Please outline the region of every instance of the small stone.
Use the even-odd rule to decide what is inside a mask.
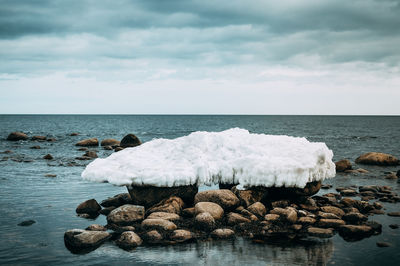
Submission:
[[[12,141],[27,140],[28,138],[28,137],[25,133],[19,132],[12,132],[14,133],[10,133],[7,138],[8,141]]]
[[[47,137],[45,136],[32,136],[31,140],[34,141],[46,141]]]
[[[384,178],[386,179],[390,179],[395,180],[393,179],[398,179],[398,177],[395,172],[392,172],[386,175],[385,176]]]
[[[346,213],[342,218],[346,223],[353,224],[360,224],[368,220],[368,218],[364,215],[361,214],[357,212],[349,212],[351,213]]]
[[[309,217],[302,217],[300,218],[299,218],[297,222],[301,224],[310,225],[314,224],[317,221],[313,218]]]
[[[212,233],[211,231],[211,235],[213,238],[220,239],[225,239],[234,237],[235,233],[233,230],[225,228],[221,229],[215,229]]]
[[[379,247],[389,247],[392,245],[390,243],[386,242],[376,242],[376,245]]]
[[[148,213],[157,212],[166,212],[180,214],[181,211],[184,205],[184,203],[182,199],[178,197],[174,196],[170,197],[170,198],[163,200],[149,209],[148,212]]]
[[[86,151],[89,149],[86,147],[82,147],[77,150],[79,151]]]
[[[47,177],[54,178],[58,176],[55,174],[46,174],[45,177]]]
[[[286,207],[285,209],[281,208],[275,208],[269,212],[272,214],[277,214],[284,218],[287,221],[291,223],[295,223],[297,220],[297,214],[296,209],[295,209],[291,207]]]
[[[394,165],[394,166],[399,164],[399,160],[394,156],[389,154],[374,152],[370,152],[362,155],[357,158],[355,162],[359,164],[365,164],[376,165],[387,166]]]
[[[227,216],[227,221],[228,225],[235,225],[241,223],[248,223],[252,222],[248,219],[239,214],[231,212]]]
[[[400,212],[391,212],[387,213],[388,216],[399,217],[400,217]]]
[[[113,210],[117,208],[113,206],[112,206],[108,207],[106,207],[100,210],[99,213],[103,215],[107,215],[106,216]]]
[[[98,139],[96,138],[90,138],[92,139],[88,139],[82,140],[75,144],[77,146],[82,146],[86,147],[91,146],[98,146],[99,144]]]
[[[264,205],[260,202],[256,202],[251,205],[247,207],[248,208],[246,209],[255,215],[259,217],[263,217],[266,213],[266,209]]]
[[[177,226],[174,223],[167,220],[161,219],[157,218],[159,219],[146,219],[142,221],[141,225],[146,229],[159,229],[167,231],[177,230]]]
[[[354,190],[350,189],[344,189],[346,190],[341,190],[340,193],[342,196],[356,196],[357,194],[358,193]]]
[[[323,212],[332,213],[338,216],[338,217],[342,217],[345,213],[344,211],[336,207],[332,206],[325,206],[321,207],[321,209]]]
[[[103,149],[106,150],[113,150],[112,146],[104,146]]]
[[[90,199],[78,205],[78,206],[76,209],[76,213],[81,214],[96,214],[101,210],[101,206],[99,205],[95,199]]]
[[[322,238],[328,238],[333,236],[333,231],[332,229],[328,229],[313,227],[309,227],[307,230],[307,231],[310,236],[314,236]]]
[[[142,240],[135,232],[130,231],[126,231],[122,233],[120,237],[116,242],[116,243],[120,248],[127,249],[129,250],[141,245],[143,241]]]
[[[346,159],[342,159],[344,160],[341,160],[337,162],[335,162],[336,168],[336,172],[344,172],[344,171],[352,169],[352,165],[350,161]]]
[[[120,145],[120,141],[119,141],[115,139],[105,139],[103,140],[102,140],[100,145],[103,146],[111,146]]]
[[[332,213],[318,212],[318,216],[320,216],[320,218],[327,219],[339,219],[339,216],[336,215]]]
[[[279,220],[280,216],[277,214],[267,214],[267,216],[266,214],[264,218],[266,222],[267,221],[270,222],[274,222],[278,220]]]
[[[328,184],[323,184],[322,186],[321,184],[321,189],[328,189],[332,188],[332,185]]]
[[[29,226],[37,222],[33,220],[27,220],[19,223],[18,222],[18,226]]]
[[[107,229],[107,228],[101,225],[97,224],[93,224],[89,226],[84,230],[93,231],[106,231]]]
[[[91,158],[98,158],[97,153],[94,151],[86,151],[86,153],[82,156],[85,156]]]
[[[152,244],[156,244],[160,243],[163,239],[162,235],[156,230],[152,230],[148,232],[144,235],[145,240],[149,243]]]
[[[40,149],[42,148],[38,145],[34,145],[36,146],[31,146],[30,149]]]
[[[54,159],[52,155],[50,154],[48,154],[44,156],[43,159],[49,160],[53,160]]]
[[[224,211],[221,206],[215,203],[211,202],[198,202],[195,206],[195,215],[197,215],[201,213],[206,212],[210,213],[212,217],[216,220],[220,220],[223,216],[224,215]]]
[[[372,235],[374,231],[372,227],[365,225],[343,225],[339,227],[339,234],[345,238],[357,238],[366,237]]]
[[[174,230],[170,236],[170,239],[177,242],[185,242],[189,241],[193,239],[193,235],[190,231],[186,230],[178,229],[180,230]]]
[[[342,225],[345,225],[345,222],[343,220],[337,219],[320,219],[320,221],[318,223],[319,226],[325,228],[336,228]]]
[[[195,218],[195,223],[196,227],[202,230],[209,231],[211,231],[215,226],[215,220],[210,213],[205,212],[198,214]]]
[[[117,146],[119,147],[114,148],[114,152],[118,152],[124,149],[125,148],[121,147]]]
[[[76,132],[72,132],[74,133],[70,133],[69,136],[77,136],[80,134]]]
[[[275,201],[271,202],[272,209],[273,208],[277,208],[277,207],[281,208],[285,208],[289,206],[290,205],[290,201],[288,200],[277,200],[279,201]]]
[[[398,229],[399,227],[399,225],[397,224],[391,224],[388,226],[392,229]]]
[[[162,219],[170,221],[175,221],[180,219],[180,216],[174,213],[160,212],[153,212],[146,218],[149,219]]]

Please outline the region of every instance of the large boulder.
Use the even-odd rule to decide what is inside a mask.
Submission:
[[[79,214],[85,213],[90,214],[97,214],[101,209],[101,207],[95,199],[91,199],[84,202],[83,202],[77,206],[76,211]]]
[[[12,141],[27,140],[28,138],[28,137],[25,133],[19,132],[13,132],[9,134],[7,138],[8,141]]]
[[[107,217],[107,222],[112,224],[123,225],[127,225],[143,220],[145,211],[143,206],[140,206],[127,204],[117,208],[110,212],[108,216]]]
[[[336,172],[343,172],[347,170],[351,170],[352,169],[352,165],[350,161],[346,159],[342,159],[344,160],[341,160],[337,162],[335,162],[336,168]]]
[[[119,143],[121,142],[115,139],[105,139],[103,140],[102,140],[100,145],[103,146],[113,146],[121,144]]]
[[[217,190],[213,190],[203,191],[196,194],[194,199],[195,203],[202,202],[212,202],[216,203],[221,206],[224,210],[232,210],[238,206],[239,204],[239,200],[233,192],[229,190],[225,189],[219,189]]]
[[[362,155],[357,158],[355,162],[359,164],[379,165],[386,166],[397,165],[399,164],[399,160],[394,156],[389,154],[374,152],[370,152]]]
[[[130,147],[134,147],[142,144],[138,137],[133,134],[127,134],[120,142],[120,146],[124,148]]]
[[[142,240],[135,232],[130,231],[126,231],[122,233],[120,237],[116,242],[116,244],[120,247],[124,249],[132,249],[136,247],[141,245],[143,241]]]
[[[143,207],[148,208],[160,202],[165,199],[175,196],[180,197],[186,204],[191,205],[193,202],[194,197],[198,191],[198,187],[194,185],[171,187],[140,186],[132,185],[127,187],[133,203],[135,204],[145,206]]]
[[[129,194],[130,193],[122,193],[106,199],[101,202],[100,205],[104,207],[109,207],[113,206],[115,207],[119,207],[123,205],[132,203],[132,200]]]
[[[195,205],[195,215],[206,212],[210,213],[212,217],[216,220],[220,220],[223,216],[224,214],[224,210],[218,204],[211,202],[200,202]]]
[[[82,140],[80,141],[75,144],[77,146],[86,146],[84,147],[91,146],[98,146],[99,144],[98,139],[96,138],[90,138],[92,139],[88,139]]]
[[[104,242],[111,237],[110,233],[103,231],[91,231],[79,229],[73,229],[65,232],[64,236],[64,240],[65,244],[71,251],[78,252],[82,252],[88,249],[94,249],[101,245]]]
[[[149,213],[158,212],[164,212],[171,213],[180,214],[184,206],[184,203],[182,199],[178,197],[174,196],[167,199],[163,200],[159,203],[150,208],[147,212]]]

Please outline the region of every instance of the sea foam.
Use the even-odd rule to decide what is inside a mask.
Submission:
[[[155,139],[133,148],[128,148],[113,154],[106,158],[99,158],[90,163],[82,173],[82,177],[87,180],[99,182],[107,182],[117,185],[150,185],[162,187],[168,187],[186,185],[209,185],[221,183],[232,184],[240,184],[240,187],[259,186],[268,186],[304,187],[307,182],[324,180],[335,176],[335,165],[332,161],[333,153],[324,143],[318,143],[310,142],[305,138],[277,135],[255,134],[241,128],[235,128],[219,132],[194,132],[189,135],[173,139]]]

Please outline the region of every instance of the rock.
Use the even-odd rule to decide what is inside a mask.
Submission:
[[[180,216],[174,213],[160,212],[153,212],[146,218],[149,219],[162,219],[170,221],[175,221],[180,219]]]
[[[86,249],[91,249],[95,248],[99,246],[104,242],[112,236],[109,233],[104,231],[92,231],[77,229],[73,229],[65,232],[64,237],[64,241],[67,247],[73,251],[80,252]]]
[[[170,236],[170,239],[177,242],[185,242],[189,241],[193,239],[193,235],[190,231],[186,230],[185,230],[179,229],[181,230],[174,230]]]
[[[100,145],[103,146],[111,146],[120,145],[120,141],[113,139],[106,139],[102,140]]]
[[[376,242],[376,245],[379,247],[389,247],[392,245],[390,243],[386,242]]]
[[[182,216],[189,218],[191,218],[195,216],[195,211],[194,207],[190,207],[192,208],[187,208],[182,210],[181,215],[182,213]]]
[[[342,159],[344,160],[341,160],[337,162],[335,162],[336,168],[336,172],[343,172],[347,170],[351,170],[352,169],[352,165],[350,161],[346,159]]]
[[[84,230],[93,231],[106,231],[107,229],[107,228],[101,225],[97,224],[93,224],[89,226]]]
[[[217,190],[213,190],[203,191],[196,194],[194,200],[195,204],[199,202],[212,202],[216,203],[221,206],[224,210],[232,210],[236,208],[239,204],[239,200],[233,192],[229,190],[225,189],[221,189]]]
[[[198,191],[198,187],[194,185],[188,185],[190,186],[167,187],[143,186],[129,186],[128,189],[130,195],[133,203],[135,204],[145,206],[143,207],[148,208],[160,202],[165,199],[169,198],[173,196],[176,196],[182,199],[186,204],[191,205],[193,202],[194,197]]]
[[[328,229],[313,227],[309,227],[307,230],[308,234],[311,236],[313,236],[321,238],[329,238],[333,236],[333,231],[332,229]]]
[[[276,201],[272,201],[271,204],[272,208],[276,208],[277,207],[281,208],[285,208],[289,206],[290,205],[290,201],[288,200],[280,200]]]
[[[31,146],[30,149],[40,149],[42,148],[38,145],[34,145],[36,146]]]
[[[181,210],[183,209],[184,203],[182,199],[178,197],[174,196],[167,199],[163,200],[159,203],[150,208],[147,212],[149,213],[156,212],[166,212],[171,213],[180,214]]]
[[[126,204],[124,205],[119,207],[110,212],[110,213],[107,217],[108,224],[109,223],[111,223],[119,225],[129,225],[129,224],[143,220],[145,211],[143,206],[142,206]]]
[[[384,178],[386,179],[390,179],[395,180],[393,179],[398,179],[398,177],[395,172],[392,172],[386,175],[385,176]]]
[[[101,207],[95,199],[90,199],[78,205],[76,209],[76,213],[81,214],[83,213],[88,214],[97,214],[101,209]]]
[[[399,227],[399,225],[397,224],[391,224],[388,226],[392,229],[398,229]]]
[[[141,145],[141,141],[133,134],[128,134],[120,141],[120,145],[122,148],[133,147],[140,145]]]
[[[47,142],[53,142],[58,141],[54,138],[49,138],[48,137]]]
[[[153,229],[159,229],[167,231],[177,230],[177,226],[172,222],[167,220],[161,219],[150,219],[146,218],[148,219],[143,220],[141,224],[143,228],[152,230]]]
[[[318,212],[318,216],[323,219],[340,219],[339,216],[336,215],[332,213]]]
[[[246,209],[244,209],[239,213],[241,214],[247,218],[248,218],[252,221],[258,221],[258,220],[257,216],[252,213]]]
[[[47,177],[54,178],[58,176],[55,174],[46,174],[45,177]]]
[[[275,208],[269,212],[272,214],[277,214],[281,216],[284,220],[291,223],[295,223],[297,220],[297,214],[296,209],[295,209],[291,207],[286,207],[285,209],[281,208]]]
[[[279,220],[280,216],[277,214],[268,214],[266,215],[265,215],[264,219],[266,220],[264,221],[270,222],[274,222]]]
[[[144,237],[148,243],[152,244],[156,244],[160,243],[163,239],[162,235],[156,230],[152,230],[148,232],[144,235]]]
[[[34,136],[30,139],[33,141],[46,141],[47,137],[45,136]]]
[[[118,147],[120,146],[114,148],[114,152],[118,152],[124,149],[123,147]]]
[[[141,245],[143,241],[142,240],[135,232],[129,231],[124,231],[116,242],[117,245],[121,248],[129,250]]]
[[[297,222],[301,224],[307,225],[311,225],[315,224],[316,221],[317,220],[311,217],[302,217],[300,218],[299,218]]]
[[[318,226],[324,228],[336,228],[342,225],[345,225],[345,222],[343,220],[339,219],[320,219],[319,223],[318,221]]]
[[[98,139],[96,138],[90,138],[92,139],[88,139],[82,140],[75,144],[77,146],[86,146],[84,147],[93,146],[98,146],[99,144]]]
[[[82,156],[85,156],[91,158],[98,158],[97,153],[94,151],[86,151],[86,153]]]
[[[44,156],[43,159],[49,160],[53,160],[54,159],[52,155],[50,154],[48,154]]]
[[[315,181],[313,182],[308,182],[304,188],[288,187],[272,187],[264,188],[266,192],[269,199],[296,199],[300,197],[306,197],[311,196],[315,194],[320,190],[321,186],[321,182],[319,181]]]
[[[322,206],[321,209],[323,212],[332,213],[339,217],[339,218],[343,216],[345,213],[345,212],[337,207],[331,206]]]
[[[80,134],[76,132],[72,132],[74,133],[70,133],[69,136],[77,136]]]
[[[222,207],[215,203],[211,202],[198,202],[195,206],[195,215],[197,215],[201,213],[207,212],[216,220],[221,220],[224,214],[224,210],[222,208]]]
[[[106,207],[100,210],[99,213],[107,216],[112,210],[116,209],[116,207],[112,206],[108,207]]]
[[[357,158],[355,162],[359,164],[379,165],[384,166],[388,166],[397,165],[399,164],[399,160],[394,156],[389,154],[374,152],[370,152],[362,155]]]
[[[321,184],[321,189],[328,189],[332,188],[332,185],[328,184],[323,184],[322,186]]]
[[[368,173],[370,172],[362,168],[359,168],[355,170],[358,172],[364,174]]]
[[[79,151],[86,151],[89,149],[86,147],[82,147],[77,149]]]
[[[391,212],[387,213],[388,216],[399,217],[400,217],[400,212]]]
[[[366,237],[372,235],[374,231],[372,227],[365,225],[343,225],[339,227],[339,233],[343,238],[348,239],[356,239]]]
[[[227,216],[227,221],[228,225],[235,225],[241,223],[248,223],[252,222],[248,219],[239,214],[231,212]]]
[[[215,230],[211,232],[211,237],[218,239],[224,239],[231,238],[235,236],[235,232],[233,230],[225,228],[221,229],[215,229]]]
[[[132,203],[131,197],[130,197],[129,193],[122,193],[106,199],[101,202],[100,205],[104,207],[109,207],[113,206],[115,207],[119,207],[123,205]]]
[[[368,220],[368,218],[364,215],[361,214],[357,212],[349,212],[351,213],[346,213],[342,218],[346,223],[351,224],[356,224],[354,225],[360,224]]]
[[[19,226],[30,226],[35,223],[37,222],[33,220],[26,220],[17,224]]]
[[[266,213],[266,209],[264,205],[260,202],[256,202],[251,205],[246,209],[255,215],[259,217],[263,217]]]
[[[256,202],[261,202],[263,199],[265,194],[265,190],[263,189],[257,189],[257,187],[248,189],[249,190],[239,190],[235,187],[234,186],[231,190],[238,198],[240,202],[240,204],[246,207],[247,207]]]
[[[28,138],[28,137],[25,133],[19,132],[13,132],[9,134],[7,138],[8,141],[12,141],[27,140]]]
[[[346,190],[341,190],[340,193],[342,196],[355,196],[357,195],[357,191],[350,189],[344,189]]]
[[[103,149],[106,150],[113,150],[112,146],[104,146]]]
[[[215,220],[210,213],[204,212],[199,214],[195,217],[195,225],[198,229],[206,231],[211,231],[215,226]]]

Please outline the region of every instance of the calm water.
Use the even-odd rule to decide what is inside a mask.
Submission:
[[[0,161],[0,264],[37,265],[104,265],[117,264],[158,265],[162,264],[183,265],[191,264],[212,265],[243,265],[247,264],[274,265],[319,265],[323,264],[352,265],[400,265],[400,230],[389,229],[388,224],[400,223],[400,218],[383,215],[370,216],[370,220],[375,220],[383,224],[383,233],[357,242],[346,242],[337,235],[328,240],[315,242],[307,241],[289,246],[259,245],[240,238],[233,241],[215,241],[165,247],[140,247],[130,252],[123,251],[111,243],[107,243],[91,253],[84,255],[71,254],[64,246],[63,235],[66,230],[74,228],[84,228],[93,223],[106,224],[105,216],[100,216],[94,221],[76,217],[75,208],[81,202],[90,198],[101,200],[118,193],[126,192],[126,188],[103,184],[91,183],[81,180],[80,174],[84,168],[84,162],[78,162],[82,166],[65,166],[82,153],[73,146],[79,140],[90,137],[120,139],[128,133],[135,133],[143,142],[156,138],[176,138],[197,130],[219,131],[234,127],[240,127],[256,133],[281,134],[306,137],[310,140],[325,142],[334,152],[336,160],[346,158],[353,160],[362,153],[370,151],[381,151],[400,157],[400,117],[350,117],[328,116],[151,116],[98,115],[94,116],[78,115],[0,115],[0,151],[12,150],[12,154],[0,154],[0,158],[11,157],[5,161]],[[399,194],[400,187],[397,181],[383,179],[384,172],[398,170],[392,167],[375,167],[361,166],[371,172],[365,175],[338,175],[332,180],[325,182],[335,185],[390,185]],[[26,141],[22,142],[9,142],[4,140],[10,132],[19,130],[34,135],[44,135],[58,139],[55,143]],[[400,211],[400,204],[385,203],[386,211]],[[28,227],[16,226],[20,221],[34,219],[36,223]],[[387,241],[393,245],[388,248],[376,248],[376,241]],[[56,158],[49,163],[41,158],[49,152]],[[108,156],[111,152],[97,148],[99,157]],[[39,150],[28,149],[35,144],[43,148]],[[48,173],[57,174],[56,178],[44,177]],[[80,136],[70,137],[71,132],[79,132]],[[20,159],[34,162],[18,162],[10,159]]]

